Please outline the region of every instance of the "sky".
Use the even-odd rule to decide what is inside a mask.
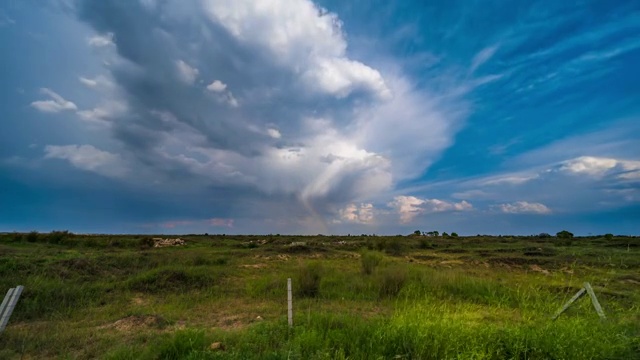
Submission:
[[[408,234],[416,230],[481,234],[552,234],[565,229],[577,234],[640,234],[640,4],[635,0],[536,1],[412,0],[397,2],[373,0],[1,0],[0,11],[0,231],[67,230],[80,233],[341,234]]]

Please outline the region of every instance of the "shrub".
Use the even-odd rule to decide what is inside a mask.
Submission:
[[[458,237],[458,234],[456,232],[452,232],[451,235],[451,237]]]
[[[139,246],[142,248],[149,248],[153,247],[155,243],[153,239],[150,237],[144,237],[139,240]]]
[[[297,279],[297,285],[295,285],[297,294],[304,297],[315,297],[319,294],[320,284],[322,276],[323,269],[320,263],[314,263],[316,262],[304,265],[299,269]]]
[[[568,231],[564,230],[562,230],[556,234],[557,237],[561,239],[572,239],[574,236],[574,234]]]
[[[379,293],[380,297],[394,297],[398,295],[404,286],[408,279],[408,276],[406,268],[398,266],[394,266],[386,268],[379,272],[378,284],[379,286]]]
[[[195,289],[202,289],[214,285],[221,280],[221,274],[212,273],[210,269],[202,270],[198,270],[195,268],[185,269],[174,267],[155,269],[138,275],[127,281],[128,287],[132,290],[151,293],[158,293],[176,291],[187,291]]]
[[[382,260],[382,255],[377,252],[367,251],[362,253],[361,257],[361,261],[362,271],[364,274],[368,275],[372,274],[376,267],[379,265]]]
[[[39,235],[40,234],[36,231],[32,231],[27,234],[26,238],[28,242],[33,242],[31,243],[38,241]]]
[[[71,235],[69,231],[65,230],[66,231],[52,231],[48,234],[46,236],[47,242],[51,243],[52,244],[61,244]]]
[[[607,234],[604,235],[604,236],[606,240],[612,240],[613,238],[613,234],[609,233]]]

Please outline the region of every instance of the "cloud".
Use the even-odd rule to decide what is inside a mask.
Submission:
[[[271,137],[275,139],[280,139],[282,136],[280,132],[276,129],[270,128],[268,129],[267,130],[267,134]]]
[[[119,101],[107,101],[92,109],[82,110],[77,111],[76,113],[82,120],[103,125],[108,125],[109,121],[114,119],[117,117],[126,113],[128,108],[127,108],[126,104]]]
[[[198,69],[192,67],[182,60],[176,61],[176,66],[178,73],[179,78],[185,83],[191,85],[194,83],[199,73]]]
[[[78,78],[81,83],[86,86],[93,89],[102,88],[111,88],[113,85],[110,80],[105,77],[106,76],[99,75],[94,78],[80,77]]]
[[[49,96],[52,100],[46,100],[34,101],[30,105],[40,111],[44,112],[55,113],[63,111],[73,111],[77,110],[77,106],[72,102],[65,99],[61,96],[53,91],[47,88],[42,88],[41,91],[44,94]]]
[[[112,46],[115,45],[114,40],[114,34],[112,33],[105,33],[107,34],[93,36],[88,39],[88,44],[91,46],[99,48],[104,47]]]
[[[283,1],[275,1],[266,6],[255,6],[255,2],[248,0],[224,1],[206,0],[203,5],[209,19],[226,29],[231,36],[240,42],[259,48],[266,55],[275,59],[278,65],[296,69],[301,79],[310,90],[333,95],[340,98],[359,90],[368,91],[382,98],[390,97],[391,93],[378,71],[360,62],[347,58],[346,51],[347,45],[342,32],[342,23],[336,15],[318,7],[309,0]]]
[[[393,201],[387,204],[388,206],[392,208],[399,214],[401,223],[404,224],[411,222],[415,217],[422,214],[455,211],[467,211],[473,208],[471,204],[464,200],[458,203],[445,201],[437,199],[423,199],[413,196],[396,196]]]
[[[207,222],[210,226],[217,227],[224,227],[233,228],[234,224],[234,219],[216,218],[212,218],[207,221]]]
[[[214,92],[223,92],[227,87],[227,85],[222,82],[218,80],[216,80],[207,86],[207,90]]]
[[[499,47],[498,45],[493,45],[483,49],[475,55],[470,66],[469,73],[473,73],[481,66],[493,57],[497,51]]]
[[[15,24],[17,22],[11,18],[1,9],[0,10],[0,27],[10,26]]]
[[[465,101],[442,86],[432,92],[400,71],[392,59],[371,59],[382,66],[374,68],[347,51],[347,40],[337,15],[321,9],[308,0],[274,1],[267,7],[251,1],[205,1],[181,2],[172,0],[155,3],[152,9],[137,2],[112,3],[80,0],[77,7],[78,16],[97,32],[114,34],[117,57],[107,69],[120,98],[126,105],[126,110],[109,117],[109,134],[130,166],[163,179],[189,179],[205,195],[211,187],[226,189],[231,197],[256,192],[277,200],[272,207],[287,203],[298,212],[306,211],[319,228],[349,204],[373,204],[372,198],[383,198],[400,181],[417,178],[449,146],[468,111]],[[81,114],[89,119],[108,117],[102,104]],[[209,85],[198,79],[211,79]],[[167,185],[164,191],[177,191]]]
[[[122,177],[127,173],[127,169],[123,165],[122,159],[116,154],[100,150],[91,145],[69,145],[63,146],[47,145],[44,149],[46,159],[57,159],[66,160],[74,166],[80,169],[97,173],[104,176],[111,177]]]
[[[625,160],[610,158],[586,156],[576,158],[565,161],[561,164],[558,170],[576,174],[583,174],[591,176],[602,176],[609,173],[615,172],[618,178],[627,179],[637,178],[640,171],[640,161]]]
[[[543,204],[539,203],[531,203],[524,201],[518,201],[518,202],[502,204],[496,205],[494,208],[501,212],[511,214],[548,214],[552,212],[548,207]]]
[[[367,203],[363,203],[359,205],[353,204],[349,204],[342,209],[340,209],[338,213],[339,217],[338,221],[343,222],[361,224],[370,224],[374,223],[374,208],[373,204]]]

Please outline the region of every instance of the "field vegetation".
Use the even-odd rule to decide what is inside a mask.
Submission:
[[[640,238],[606,235],[589,237],[557,236],[457,236],[418,232],[408,236],[278,236],[186,235],[184,246],[153,248],[154,240],[148,236],[78,235],[62,231],[48,233],[0,234],[0,291],[20,284],[26,287],[6,329],[0,336],[0,359],[455,359],[640,359]],[[550,317],[582,287],[583,281],[591,283],[608,318],[601,321],[587,297],[580,299],[554,322]],[[294,327],[287,326],[286,279],[292,277],[294,292]]]

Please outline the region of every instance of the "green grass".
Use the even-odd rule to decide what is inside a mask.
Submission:
[[[0,291],[20,284],[26,287],[7,328],[0,336],[0,358],[75,359],[539,359],[640,359],[640,238],[618,237],[575,238],[571,243],[553,238],[521,237],[466,237],[452,238],[352,236],[348,237],[238,236],[186,236],[187,247],[152,249],[146,236],[80,236],[61,231],[50,234],[0,234]],[[608,317],[602,322],[585,296],[554,322],[549,317],[581,287],[586,280],[592,284]],[[286,278],[294,279],[294,328],[288,328],[286,318]],[[223,348],[211,351],[210,344],[220,342]]]

